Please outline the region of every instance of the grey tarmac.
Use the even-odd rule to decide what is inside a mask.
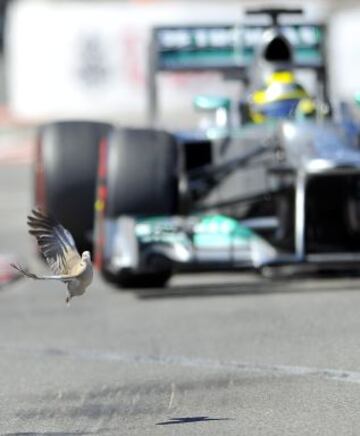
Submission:
[[[351,277],[299,278],[273,281],[248,274],[220,274],[178,275],[172,280],[167,290],[120,291],[97,275],[93,284],[81,299],[74,299],[68,308],[64,303],[64,290],[61,284],[20,280],[0,290],[0,435],[159,435],[358,435],[360,431],[360,279]],[[23,261],[39,272],[43,267],[35,258],[33,240],[27,233],[26,218],[31,206],[31,167],[23,164],[0,167],[0,252],[20,254]]]

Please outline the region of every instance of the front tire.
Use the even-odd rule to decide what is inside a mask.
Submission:
[[[163,131],[147,129],[122,129],[112,133],[108,139],[107,164],[107,196],[105,210],[105,217],[111,219],[126,215],[137,217],[150,216],[173,215],[177,213],[178,207],[177,151],[177,144],[174,137]],[[153,268],[148,272],[129,270],[121,270],[116,273],[103,272],[105,278],[125,288],[164,287],[172,274],[171,266],[159,269]]]
[[[148,129],[121,129],[111,134],[108,146],[107,181],[108,193],[106,209],[106,217],[117,217],[123,215],[145,216],[168,215],[176,214],[178,201],[177,158],[177,145],[175,139],[167,132]]]

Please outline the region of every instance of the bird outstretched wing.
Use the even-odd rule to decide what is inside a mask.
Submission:
[[[32,215],[28,215],[28,225],[30,228],[29,233],[35,237],[39,246],[40,250],[54,274],[59,275],[76,275],[77,271],[80,271],[80,266],[81,258],[77,249],[73,238],[70,232],[66,229],[54,218],[50,215],[38,209],[32,209]]]

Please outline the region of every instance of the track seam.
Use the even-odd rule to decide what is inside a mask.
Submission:
[[[224,361],[213,359],[191,358],[184,356],[156,356],[102,351],[80,350],[69,350],[57,348],[35,348],[4,346],[0,346],[0,351],[9,353],[14,352],[40,356],[58,357],[85,360],[90,361],[99,361],[116,362],[128,364],[191,367],[197,369],[204,369],[241,372],[243,373],[270,376],[314,377],[326,380],[360,384],[360,372],[338,369],[309,367],[303,366],[277,365],[255,364],[231,360],[232,361]]]

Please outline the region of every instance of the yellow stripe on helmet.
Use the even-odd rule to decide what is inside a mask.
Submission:
[[[289,84],[295,82],[295,77],[293,72],[289,71],[278,71],[272,73],[267,77],[266,82],[269,85],[273,83],[278,83]]]
[[[254,92],[252,96],[252,102],[256,105],[263,105],[274,101],[278,101],[292,99],[299,99],[307,98],[308,96],[305,90],[297,87],[293,89],[290,89],[282,93],[278,92],[273,93],[271,87],[265,90],[263,89]]]

